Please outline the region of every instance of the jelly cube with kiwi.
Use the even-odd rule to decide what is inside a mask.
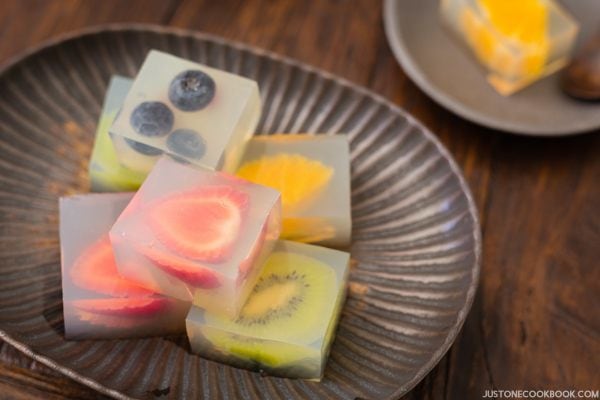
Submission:
[[[192,350],[201,356],[242,368],[282,377],[318,380],[322,377],[345,295],[348,272],[349,253],[317,246],[287,241],[278,241],[269,257],[256,285],[237,317],[227,318],[195,307],[191,308],[186,320],[186,327]]]
[[[251,291],[280,233],[280,195],[276,190],[249,182],[225,173],[212,171],[177,161],[165,155],[156,165],[132,200],[126,211],[118,219],[110,231],[110,237],[121,274],[145,286],[157,287],[160,293],[193,303],[212,312],[236,316]]]
[[[338,247],[343,247],[349,244],[351,233],[350,173],[349,145],[345,135],[318,135],[279,134],[254,137],[250,141],[236,175],[250,181],[277,189],[282,194],[282,239]]]
[[[133,193],[105,193],[81,195],[60,198],[60,232],[63,300],[65,336],[70,339],[95,338],[120,338],[169,334],[182,332],[184,328],[184,320],[191,303],[165,297],[157,293],[151,288],[141,286],[119,275],[108,233],[110,227],[132,198]]]
[[[123,103],[132,83],[130,79],[116,75],[111,78],[104,100],[102,111],[99,118],[92,152],[89,164],[89,175],[92,191],[99,192],[112,192],[136,190],[142,183],[146,175],[123,166],[118,159],[109,134],[109,129]]]

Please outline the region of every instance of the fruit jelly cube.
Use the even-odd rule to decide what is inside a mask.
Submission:
[[[255,81],[157,51],[151,50],[134,81],[121,110],[110,129],[120,162],[131,169],[147,173],[164,151],[189,162],[213,170],[235,171],[247,141],[253,133],[260,117],[261,105],[258,87]]]
[[[555,0],[521,0],[517,1],[495,0],[441,0],[440,12],[448,25],[468,47],[487,73],[487,80],[494,89],[502,95],[509,95],[525,87],[533,82],[558,70],[568,62],[569,54],[577,35],[578,26],[571,16],[566,13]]]
[[[266,259],[280,233],[280,194],[273,189],[255,184],[221,172],[211,171],[178,162],[165,155],[155,166],[123,215],[121,215],[111,230],[110,235],[119,269],[122,274],[147,286],[159,288],[159,292],[184,300],[193,299],[194,304],[217,313],[236,315],[255,283]]]
[[[287,241],[278,241],[254,289],[237,318],[226,318],[195,307],[191,308],[186,320],[186,328],[192,351],[204,357],[236,366],[283,377],[318,380],[322,377],[346,291],[349,257],[348,253],[317,246]]]
[[[105,97],[102,111],[98,122],[94,144],[89,165],[89,174],[92,190],[98,192],[109,192],[135,190],[139,187],[147,174],[134,171],[121,165],[118,159],[109,134],[109,129],[115,118],[132,84],[132,80],[116,75],[111,78]]]
[[[150,289],[142,287],[118,274],[112,249],[108,235],[110,227],[132,198],[133,193],[106,193],[61,197],[59,201],[60,215],[60,233],[62,281],[65,333],[66,338],[120,338],[170,334],[182,332],[184,328],[184,320],[191,303],[165,297]]]
[[[282,239],[319,244],[335,247],[342,247],[348,245],[351,236],[350,173],[349,146],[345,135],[278,135],[256,136],[250,141],[237,173],[241,177],[260,184],[273,187],[282,193],[282,214],[283,218]]]

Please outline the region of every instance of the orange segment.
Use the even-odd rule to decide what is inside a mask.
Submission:
[[[494,28],[501,34],[524,44],[537,44],[546,39],[546,28],[548,13],[547,7],[541,0],[478,0],[478,4]]]
[[[252,182],[274,188],[281,193],[284,212],[294,210],[306,204],[315,198],[318,193],[330,182],[334,172],[332,168],[316,160],[310,159],[301,155],[283,153],[265,157],[245,163],[238,171],[237,175]]]
[[[467,39],[470,45],[474,50],[478,58],[487,65],[489,65],[493,55],[495,46],[495,39],[490,30],[486,29],[485,25],[477,16],[472,9],[465,9],[462,15],[462,20],[461,22]]]
[[[331,225],[325,219],[317,217],[305,217],[297,218],[289,217],[282,220],[282,229],[281,238],[283,239],[309,243],[327,240],[335,237],[335,228]]]
[[[514,77],[519,75],[523,76],[536,75],[542,72],[547,57],[549,46],[547,33],[548,27],[548,6],[541,0],[476,0],[484,17],[482,20],[472,9],[465,9],[461,15],[461,23],[465,36],[481,62],[500,74]],[[488,24],[494,29],[489,29]]]
[[[479,5],[487,16],[490,22],[499,33],[515,41],[518,46],[527,47],[521,67],[521,72],[527,75],[540,73],[543,68],[548,49],[547,31],[548,17],[548,9],[542,0],[479,0]]]

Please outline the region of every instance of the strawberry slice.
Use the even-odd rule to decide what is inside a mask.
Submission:
[[[148,297],[142,298],[123,298],[101,299],[91,299],[77,300],[72,302],[77,309],[87,312],[97,314],[117,316],[138,317],[145,317],[150,316],[167,309],[169,304],[169,300],[165,298]]]
[[[160,242],[175,253],[187,258],[213,263],[221,262],[227,259],[233,245],[237,239],[249,200],[249,196],[245,193],[228,186],[209,186],[170,196],[155,203],[148,207],[149,225]]]
[[[149,247],[141,247],[137,249],[150,260],[159,268],[165,272],[177,278],[186,283],[198,288],[211,289],[221,286],[222,283],[217,275],[217,273],[208,268],[191,261],[187,261],[155,250]]]
[[[82,288],[94,291],[95,292],[118,297],[137,296],[147,296],[153,294],[153,292],[136,284],[128,279],[121,277],[118,273],[111,244],[107,234],[80,255],[75,262],[70,272],[73,283]]]

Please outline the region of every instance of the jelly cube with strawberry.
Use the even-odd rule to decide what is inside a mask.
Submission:
[[[148,54],[128,93],[121,110],[110,129],[119,160],[124,166],[142,173],[148,173],[161,154],[166,153],[208,169],[234,172],[243,153],[246,143],[252,135],[260,118],[261,102],[257,83],[253,80],[161,52],[152,49]]]
[[[179,162],[166,155],[159,160],[125,211],[111,229],[110,234],[120,273],[144,286],[157,288],[161,293],[187,301],[192,300],[196,306],[218,314],[236,315],[254,286],[263,265],[280,233],[280,195],[276,190],[249,182],[224,173],[211,171]]]
[[[183,332],[184,328],[184,320],[191,303],[168,298],[119,275],[108,234],[110,227],[132,198],[132,193],[112,193],[110,194],[92,194],[64,197],[60,199],[60,233],[65,334],[66,338],[116,338],[160,335]]]

